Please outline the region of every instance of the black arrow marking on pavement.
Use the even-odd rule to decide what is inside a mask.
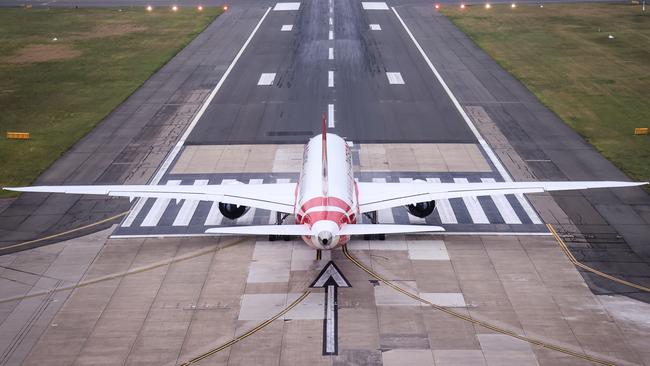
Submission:
[[[323,355],[338,355],[338,310],[337,291],[338,287],[352,287],[343,275],[334,262],[330,261],[325,266],[316,279],[311,285],[312,288],[325,288],[325,313],[323,329]]]

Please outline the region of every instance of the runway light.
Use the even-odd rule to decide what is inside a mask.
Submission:
[[[201,5],[200,4],[197,8],[198,11],[203,11],[203,6]]]
[[[490,9],[491,8],[491,4],[490,3],[486,3],[485,6],[486,9]]]
[[[438,10],[440,9],[440,4],[437,4],[437,2],[434,6],[435,9]]]
[[[229,7],[228,5],[223,5],[223,9],[224,13],[226,11],[228,11]]]
[[[544,7],[542,3],[540,6],[540,8],[543,8]]]
[[[149,5],[149,6],[146,7],[146,10],[149,12],[153,11],[153,7]]]
[[[462,4],[460,4],[460,9],[465,9],[465,4],[460,3]]]
[[[514,3],[512,3],[511,6],[511,8],[514,8],[512,9],[516,8],[516,4]]]
[[[175,5],[173,6],[172,7],[172,11],[176,12],[178,9],[179,8]]]

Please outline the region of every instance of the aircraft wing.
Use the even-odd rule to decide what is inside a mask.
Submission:
[[[483,183],[431,183],[423,182],[401,183],[372,183],[358,182],[359,198],[359,208],[362,213],[433,200],[465,197],[472,196],[482,196],[512,194],[537,193],[552,191],[575,190],[598,188],[609,188],[637,186],[647,184],[647,182],[598,181],[536,182],[505,182]]]
[[[177,200],[185,199],[189,200],[214,201],[287,213],[293,213],[294,209],[296,183],[258,184],[241,184],[205,185],[96,185],[74,186],[44,186],[22,187],[4,187],[5,190],[24,192],[35,192],[58,193],[93,195],[102,195],[134,198],[138,197],[169,198]]]

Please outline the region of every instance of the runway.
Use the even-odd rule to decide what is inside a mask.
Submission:
[[[648,293],[578,272],[543,223],[577,234],[596,219],[602,231],[611,226],[643,233],[649,226],[633,219],[622,224],[615,218],[638,212],[621,202],[632,200],[642,208],[647,199],[636,190],[625,193],[511,196],[441,202],[435,215],[424,222],[444,225],[453,234],[422,237],[398,236],[385,241],[353,240],[348,249],[360,266],[340,251],[316,253],[299,241],[275,242],[245,238],[198,237],[205,228],[225,223],[208,202],[140,200],[118,226],[58,244],[2,256],[0,303],[2,364],[181,364],[206,354],[196,364],[345,364],[528,365],[585,364],[585,357],[615,364],[650,364],[644,341],[650,332],[643,321],[648,305],[620,296],[595,296],[585,283],[598,293],[624,293],[644,300]],[[533,179],[545,172],[581,179],[617,178],[619,173],[583,145],[535,99],[427,4],[319,2],[235,6],[216,22],[75,149],[91,157],[102,148],[92,147],[108,129],[132,128],[133,138],[124,140],[117,158],[80,170],[99,174],[70,176],[63,164],[52,167],[63,183],[153,182],[163,184],[204,184],[236,179],[248,183],[296,180],[302,142],[317,130],[323,111],[330,119],[330,130],[348,138],[353,145],[355,167],[359,181],[423,179],[433,181]],[[598,256],[597,266],[617,266],[612,273],[645,285],[648,275],[640,237],[625,236],[625,240],[582,247],[580,254]],[[324,354],[326,290],[309,287],[331,259],[352,286],[337,290],[337,354]],[[60,220],[65,209],[48,214],[47,207],[65,207],[78,218],[93,210],[118,211],[95,200],[46,196],[30,207],[26,196],[23,207]],[[507,331],[502,334],[435,309],[397,291],[362,269],[366,265],[383,279],[431,303]],[[400,209],[379,213],[383,222],[411,223],[414,219]],[[270,223],[274,214],[258,210],[232,224]],[[19,206],[3,214],[28,228]],[[541,347],[514,336],[523,334],[569,353]],[[571,147],[575,142],[580,154],[550,154],[554,149]],[[72,153],[58,163],[77,164]],[[126,201],[109,201],[120,209],[130,206]],[[589,170],[586,164],[595,162],[603,169]]]

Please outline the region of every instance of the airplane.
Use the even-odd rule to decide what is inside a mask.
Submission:
[[[242,216],[252,207],[277,212],[277,225],[215,227],[205,231],[210,234],[253,235],[268,235],[270,240],[300,236],[311,247],[322,250],[329,250],[348,243],[352,235],[363,235],[365,239],[384,239],[386,234],[408,234],[441,232],[446,230],[441,226],[384,224],[377,223],[377,211],[404,205],[410,214],[422,218],[434,213],[436,199],[443,199],[495,195],[537,193],[555,191],[640,186],[648,182],[602,181],[590,181],[458,183],[431,183],[417,180],[409,183],[395,183],[355,182],[351,150],[346,141],[338,135],[327,132],[326,118],[323,114],[322,133],[310,139],[304,147],[302,167],[298,183],[284,183],[248,185],[240,182],[233,184],[190,186],[148,185],[89,185],[59,186],[7,187],[3,189],[12,191],[99,195],[135,198],[167,198],[218,202],[219,209],[224,217],[234,220]],[[372,224],[358,224],[359,217],[363,214],[370,218]],[[281,223],[292,213],[295,217],[295,224],[286,225]]]

